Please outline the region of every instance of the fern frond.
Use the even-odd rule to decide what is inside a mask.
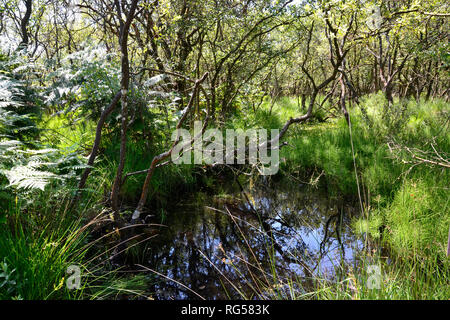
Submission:
[[[24,166],[16,166],[9,170],[2,170],[2,172],[7,178],[9,182],[9,186],[14,186],[18,188],[29,189],[37,189],[44,190],[46,185],[53,179],[58,179],[57,175],[50,172],[37,170],[31,164]]]

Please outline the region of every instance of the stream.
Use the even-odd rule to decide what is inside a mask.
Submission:
[[[282,181],[267,183],[257,183],[245,187],[245,193],[238,189],[209,193],[199,191],[188,196],[158,217],[165,226],[160,228],[158,236],[150,240],[145,250],[145,265],[167,277],[157,276],[151,287],[155,299],[198,299],[202,297],[209,299],[255,299],[281,297],[288,298],[294,293],[300,295],[312,290],[312,279],[323,278],[331,280],[338,278],[341,269],[356,263],[356,254],[364,245],[354,234],[350,226],[350,219],[358,214],[357,202],[328,197],[326,192],[303,183]]]

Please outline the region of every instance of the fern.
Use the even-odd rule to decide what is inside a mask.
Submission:
[[[30,163],[25,166],[16,166],[9,170],[3,170],[3,174],[6,176],[10,183],[10,186],[14,186],[18,188],[29,189],[37,189],[44,190],[45,186],[53,179],[57,179],[61,178],[57,175],[47,171],[41,171],[34,167],[37,163]]]
[[[77,111],[79,115],[90,117],[97,119],[100,115],[103,108],[120,88],[119,81],[120,70],[110,61],[112,57],[108,54],[100,47],[95,47],[89,46],[84,50],[78,51],[66,57],[62,62],[62,66],[55,71],[49,74],[47,81],[53,84],[46,89],[44,102],[47,106],[57,110],[56,114],[69,114]]]
[[[33,74],[32,70],[36,65],[25,62],[22,56],[18,55],[9,57],[5,60],[0,61],[0,135],[6,135],[12,138],[24,141],[35,139],[38,132],[35,121],[40,112],[38,93],[28,77]]]

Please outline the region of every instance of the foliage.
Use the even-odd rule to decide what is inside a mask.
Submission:
[[[45,103],[49,109],[56,112],[56,114],[63,114],[69,117],[73,120],[89,118],[94,120],[98,119],[103,108],[108,104],[110,99],[119,89],[119,71],[115,62],[115,56],[112,54],[107,54],[103,48],[99,47],[93,47],[87,45],[85,49],[78,51],[66,56],[61,62],[61,66],[47,75],[47,81],[53,85],[46,88],[45,97]]]
[[[40,114],[40,103],[38,94],[31,86],[28,78],[33,74],[34,64],[26,62],[26,57],[20,54],[11,57],[7,57],[0,53],[0,137],[6,137],[10,139],[16,139],[25,142],[36,137],[38,130],[36,127],[36,121]]]
[[[26,1],[9,0],[0,2],[0,263],[0,299],[118,298],[117,293],[145,297],[145,277],[123,277],[108,273],[90,278],[78,293],[68,292],[62,283],[67,264],[77,262],[88,271],[86,244],[88,216],[104,215],[119,189],[120,201],[113,201],[114,216],[128,220],[129,206],[135,205],[141,195],[146,175],[154,158],[170,149],[172,133],[178,125],[191,130],[195,120],[209,119],[211,127],[242,128],[280,128],[291,122],[281,153],[281,174],[297,176],[337,197],[358,197],[363,207],[360,218],[354,221],[355,230],[390,251],[394,264],[385,263],[382,256],[372,252],[362,257],[362,263],[375,262],[383,267],[390,282],[377,294],[365,290],[365,270],[340,270],[345,278],[335,282],[317,278],[317,291],[296,298],[445,298],[449,291],[443,285],[448,279],[445,245],[449,222],[447,189],[450,135],[449,130],[449,85],[448,2],[439,0],[389,1],[361,0],[279,1],[261,0],[243,1],[119,0],[111,4],[104,1]],[[148,210],[164,211],[168,204],[182,197],[182,192],[215,185],[214,168],[193,165],[177,166],[166,163],[156,169],[149,183]],[[89,175],[86,184],[77,190],[81,174]],[[342,113],[344,108],[350,113],[351,131]],[[132,3],[137,5],[136,13],[127,17]],[[193,98],[191,111],[186,105]]]

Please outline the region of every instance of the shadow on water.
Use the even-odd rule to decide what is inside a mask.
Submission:
[[[237,191],[221,194],[211,195],[199,192],[191,195],[165,213],[164,223],[167,227],[161,229],[157,238],[151,240],[145,254],[147,266],[188,287],[207,299],[268,298],[282,297],[291,299],[293,294],[302,294],[314,289],[313,279],[335,279],[339,277],[339,271],[349,265],[356,263],[353,254],[363,246],[362,242],[356,238],[349,225],[350,219],[358,212],[356,203],[329,198],[325,192],[300,184],[279,182],[266,185],[260,183],[246,188],[244,193]],[[156,299],[196,299],[199,298],[174,281],[169,281],[161,277],[152,287]]]

